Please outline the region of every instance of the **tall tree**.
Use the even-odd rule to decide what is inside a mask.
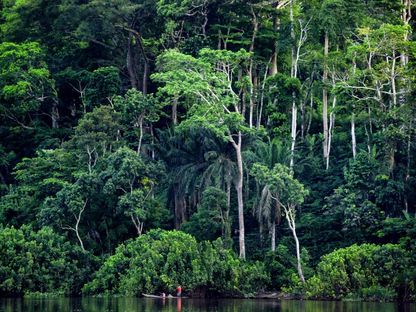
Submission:
[[[242,153],[243,137],[243,132],[247,131],[244,125],[246,108],[245,101],[240,100],[236,86],[240,64],[249,61],[249,54],[242,50],[236,53],[224,50],[216,51],[205,49],[200,52],[200,58],[198,59],[171,50],[160,57],[159,62],[160,73],[153,75],[154,79],[164,83],[163,90],[169,94],[179,94],[187,99],[192,98],[196,102],[190,109],[192,115],[182,123],[182,126],[193,127],[197,125],[205,127],[231,144],[235,151],[238,175],[235,181],[235,186],[237,194],[239,227],[239,237],[240,257],[245,259],[245,237],[244,214],[243,183],[243,157]]]
[[[296,208],[304,202],[304,198],[308,195],[308,191],[304,187],[298,180],[294,178],[289,168],[278,163],[272,170],[263,165],[259,164],[254,164],[253,173],[260,183],[268,186],[272,195],[270,196],[283,208],[286,219],[295,241],[297,262],[297,269],[300,280],[304,283],[305,281],[302,266],[299,240],[296,231]]]

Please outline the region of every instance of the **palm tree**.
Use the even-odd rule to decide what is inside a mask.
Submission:
[[[212,185],[224,191],[227,195],[227,205],[226,210],[222,212],[222,233],[224,240],[231,248],[231,224],[230,220],[231,200],[231,190],[237,176],[237,166],[234,159],[234,151],[229,143],[222,141],[207,130],[201,129],[197,131],[176,130],[168,130],[164,132],[159,132],[159,151],[160,155],[167,163],[170,169],[169,176],[169,196],[174,204],[175,218],[175,227],[180,228],[181,224],[186,220],[186,216],[190,215],[200,201],[203,191]]]
[[[231,205],[231,192],[232,184],[235,183],[235,179],[238,174],[236,162],[233,159],[233,150],[231,149],[225,144],[217,139],[213,138],[209,151],[205,153],[205,158],[208,164],[201,178],[201,189],[205,189],[210,186],[214,186],[219,188],[225,192],[227,196],[227,202],[226,209],[223,213],[222,218],[222,235],[226,243],[231,247],[231,222],[229,217]]]
[[[264,185],[258,195],[258,200],[254,211],[257,216],[260,226],[260,234],[262,235],[264,224],[268,227],[271,239],[271,250],[275,252],[276,246],[276,226],[280,223],[282,214],[281,213],[281,208],[276,198],[268,186]],[[266,143],[259,141],[256,146],[255,152],[258,162],[262,163],[271,169],[278,163],[284,164],[288,164],[290,160],[290,148],[277,139],[275,139]]]
[[[203,133],[196,131],[186,132],[169,129],[158,133],[159,144],[157,144],[158,152],[160,156],[167,164],[170,169],[168,181],[168,196],[174,204],[175,228],[179,229],[182,223],[186,220],[186,216],[192,208],[196,207],[202,192],[199,188],[200,179],[207,166],[204,156],[203,145],[199,142],[204,141],[204,137]]]

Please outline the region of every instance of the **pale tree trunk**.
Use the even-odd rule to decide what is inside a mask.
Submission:
[[[133,214],[131,214],[131,219],[136,229],[138,236],[142,236],[141,235],[143,231],[144,223],[140,221],[140,219],[136,216]]]
[[[303,141],[305,137],[305,133],[307,129],[306,126],[306,122],[307,118],[306,115],[306,111],[307,103],[309,98],[313,101],[313,88],[315,73],[315,65],[309,77],[309,81],[310,80],[306,95],[304,99],[301,103],[301,137],[302,141]],[[311,105],[311,109],[312,107],[314,105]],[[312,109],[311,112],[312,114]]]
[[[90,175],[92,173],[92,169],[94,168],[96,164],[98,159],[98,155],[95,147],[93,148],[92,148],[88,145],[86,146],[86,150],[88,157],[88,161],[87,166],[88,164],[88,171]]]
[[[274,217],[271,224],[271,251],[274,252],[275,252],[276,248],[276,222]]]
[[[249,69],[250,89],[250,96],[249,119],[249,127],[252,128],[253,126],[254,107],[255,105],[255,90],[257,83],[255,77],[254,71],[255,71],[253,58],[251,58],[250,63]],[[249,52],[253,53],[255,48],[255,42],[257,35],[259,27],[259,23],[256,15],[254,11],[253,7],[251,7],[253,30],[253,32]]]
[[[271,76],[275,75],[278,71],[278,56],[279,44],[278,40],[277,35],[280,31],[280,20],[278,15],[276,13],[276,15],[273,19],[273,30],[276,35],[274,42],[273,52],[271,60],[270,75]],[[287,6],[288,5],[292,5],[292,0],[285,0],[281,1],[276,1],[273,3],[273,7],[275,10],[279,10]]]
[[[409,24],[412,18],[412,0],[402,0],[402,14],[401,18],[403,23],[405,26],[409,26]],[[409,59],[408,55],[404,52],[402,52],[401,55],[401,60],[402,66],[406,66],[408,64],[409,60]],[[404,40],[408,42],[409,37],[409,33],[408,30],[405,34]]]
[[[261,89],[260,103],[257,118],[257,126],[256,124],[257,129],[259,129],[261,125],[262,118],[264,106],[264,96],[266,83],[267,77],[267,68],[266,68],[263,79]]]
[[[366,134],[367,140],[367,148],[368,154],[371,154],[371,148],[372,150],[371,141],[371,137],[366,124],[364,124],[364,129]]]
[[[333,101],[332,110],[330,114],[329,132],[328,135],[328,149],[327,147],[328,154],[326,160],[326,170],[330,169],[329,168],[329,163],[331,148],[332,139],[335,123],[335,108],[337,100],[337,98],[334,94]]]
[[[236,187],[238,206],[239,233],[239,257],[244,260],[246,256],[245,247],[245,237],[244,214],[243,191],[243,163],[241,147],[242,147],[242,135],[240,130],[238,133],[238,143],[230,136],[230,141],[235,149],[237,161],[238,173],[236,181]]]
[[[323,85],[324,83],[323,92],[323,105],[322,112],[323,132],[324,136],[323,149],[323,154],[325,162],[328,163],[329,161],[328,145],[329,139],[328,115],[328,91],[326,85],[328,77],[328,71],[326,61],[327,63],[327,59],[329,52],[329,37],[327,32],[325,32],[324,55],[325,60],[324,60]]]
[[[274,17],[273,22],[273,30],[276,37],[275,41],[274,39],[273,53],[271,61],[270,74],[270,76],[277,74],[278,70],[278,51],[279,49],[278,44],[279,44],[277,36],[280,30],[280,20],[276,13],[275,19]],[[278,4],[278,2],[277,1],[275,4],[276,8]]]
[[[143,122],[144,116],[140,116],[139,121],[138,119],[139,134],[139,139],[137,151],[137,154],[139,154],[141,153],[141,149],[143,137]]]
[[[291,148],[290,165],[290,169],[293,170],[294,164],[294,153],[296,144],[297,128],[297,111],[296,102],[294,96],[293,97],[292,110],[292,114],[291,133]]]
[[[295,42],[296,39],[294,25],[294,10],[293,6],[294,4],[294,0],[290,0],[290,11],[291,31],[292,47],[292,51],[291,78],[298,78],[298,65],[300,58],[301,47],[305,42],[307,38],[308,26],[309,22],[305,25],[303,25],[301,20],[299,20],[300,28],[300,33],[298,43]],[[298,110],[296,102],[296,94],[294,91],[292,94],[292,111],[291,134],[291,148],[290,165],[290,169],[293,170],[294,162],[294,158],[297,135],[297,110]]]
[[[176,97],[173,99],[172,112],[172,118],[171,116],[174,125],[177,125],[178,121],[177,114],[178,103],[178,99]]]
[[[297,126],[297,117],[296,96],[294,92],[292,95],[292,111],[291,134],[291,144],[290,165],[290,169],[293,170],[294,162],[294,155],[296,142]],[[291,76],[292,78],[296,78],[297,69],[296,58],[295,34],[294,25],[294,11],[293,13],[294,0],[290,0],[290,17],[292,46],[292,50],[291,55],[292,53]]]
[[[328,134],[328,142],[327,151],[326,166],[326,170],[330,169],[329,168],[329,163],[331,148],[332,139],[335,123],[335,109],[337,101],[337,99],[336,95],[333,95],[332,108],[330,115],[329,127]],[[333,87],[335,87],[335,80],[333,76]]]
[[[394,107],[398,106],[397,105],[397,96],[396,77],[396,54],[394,50],[393,52],[393,56],[391,70],[391,79],[392,97],[392,102]]]
[[[409,24],[412,18],[412,0],[402,0],[403,9],[402,12],[402,21],[405,26],[409,27]],[[400,95],[399,100],[401,105],[405,104],[406,100],[406,96],[407,94],[410,90],[410,84],[408,80],[404,77],[403,76],[401,80],[402,84],[400,88]],[[401,66],[405,69],[409,62],[409,57],[406,52],[407,51],[401,51],[400,59],[401,61]],[[409,39],[409,31],[406,31],[405,35],[404,36],[404,40],[406,43]]]
[[[155,140],[154,135],[153,126],[151,123],[150,128],[150,132],[152,145],[151,156],[152,160],[155,160]]]
[[[276,225],[280,223],[281,211],[280,206],[280,202],[272,196],[272,200],[275,202],[275,206],[273,208],[272,206],[271,221],[271,250],[273,253],[276,249]]]
[[[76,221],[76,223],[74,227],[66,225],[67,226],[62,226],[63,229],[70,230],[74,232],[75,232],[76,235],[81,247],[84,252],[85,250],[83,241],[79,232],[79,226],[82,216],[83,212],[84,212],[88,202],[88,199],[84,201],[83,207],[79,210],[78,214],[73,213],[73,215]]]
[[[351,125],[351,132],[352,150],[353,157],[355,160],[356,156],[356,144],[355,119],[355,104],[352,105]],[[356,53],[354,53],[353,64],[353,74],[355,77],[357,65],[356,62]]]
[[[301,260],[300,245],[299,240],[297,236],[296,230],[295,215],[295,207],[290,207],[283,206],[285,210],[285,215],[289,225],[289,227],[292,232],[292,234],[294,238],[296,247],[297,267],[298,274],[300,279],[301,279],[302,283],[305,283],[305,280],[302,268]]]
[[[394,108],[397,106],[397,98],[396,77],[396,53],[397,52],[393,51],[393,55],[391,67],[390,72],[391,70],[391,78],[390,76],[391,82],[391,102]],[[390,173],[393,174],[393,171],[395,167],[396,161],[395,163],[396,145],[397,144],[393,143],[392,144],[388,149],[389,151],[389,164],[390,162],[389,169]],[[392,109],[391,105],[390,104],[390,109]]]
[[[353,157],[355,160],[356,156],[356,141],[355,124],[355,118],[354,107],[353,105],[353,110],[351,118],[351,131],[352,145],[352,149]]]

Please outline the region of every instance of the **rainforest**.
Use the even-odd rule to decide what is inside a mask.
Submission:
[[[416,301],[416,49],[413,0],[0,0],[0,297],[87,296],[139,296],[146,294],[174,293],[179,284],[189,297],[253,297],[275,293],[284,298],[340,300]]]

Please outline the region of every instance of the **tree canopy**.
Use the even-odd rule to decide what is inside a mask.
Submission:
[[[84,292],[138,294],[142,291],[169,291],[179,281],[194,291],[203,288],[219,293],[249,295],[249,288],[289,291],[313,298],[376,297],[415,299],[415,285],[402,279],[390,283],[380,278],[381,268],[367,285],[348,268],[335,266],[336,258],[357,269],[356,275],[374,267],[358,266],[346,253],[394,262],[398,256],[407,259],[396,271],[410,279],[415,277],[410,258],[415,257],[416,175],[416,138],[414,0],[179,0],[86,0],[0,0],[0,245],[10,235],[13,243],[0,261],[0,295],[46,292],[79,293],[85,283]],[[51,250],[49,282],[32,275],[27,285],[16,280],[26,278],[11,262],[16,249],[34,254],[31,243],[49,237],[64,254],[60,259]],[[69,275],[96,271],[98,261],[101,267],[89,280],[74,278],[58,287],[55,274]],[[177,276],[167,274],[169,267],[155,268],[164,262],[178,267]],[[55,267],[55,261],[69,261],[69,272]],[[335,270],[343,276],[339,285],[330,278]],[[41,275],[46,269],[42,265],[27,268]],[[76,257],[88,262],[86,271],[75,262]],[[119,276],[114,275],[114,264],[126,270]],[[183,255],[192,262],[183,266],[177,258]],[[137,262],[137,268],[128,273],[128,261]],[[180,244],[181,239],[188,241],[190,250]],[[195,278],[187,280],[189,271],[195,272]],[[143,255],[131,249],[137,248],[150,254]],[[216,280],[222,267],[227,273]],[[204,255],[213,261],[205,264]],[[248,276],[246,285],[240,278]]]

